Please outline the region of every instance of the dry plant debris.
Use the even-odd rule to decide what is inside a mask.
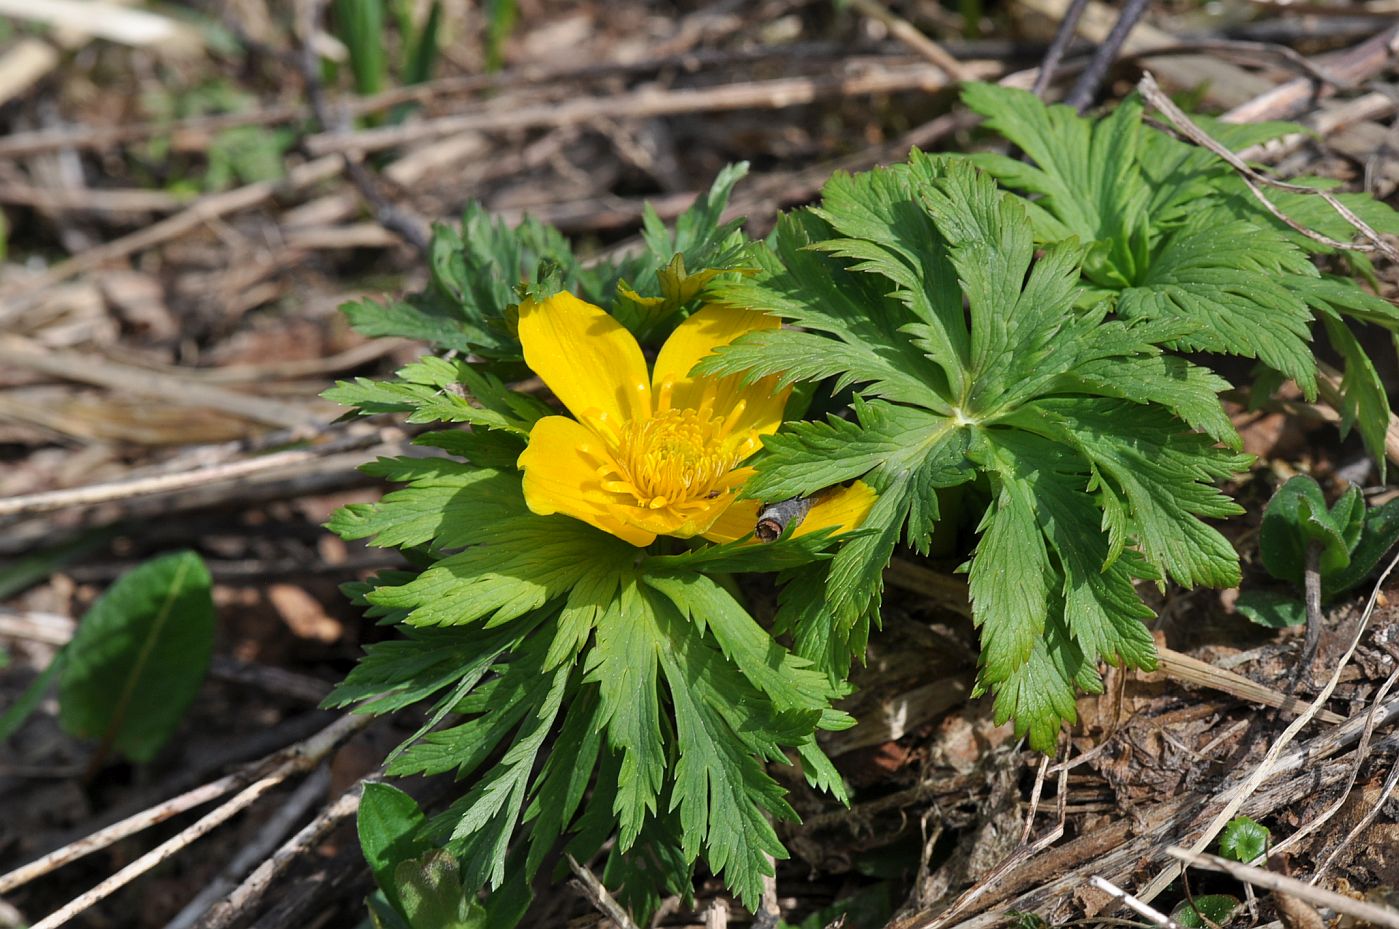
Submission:
[[[346,75],[326,80],[320,113],[309,98],[300,50],[344,51],[323,16],[299,27],[279,5],[253,0],[168,10],[34,0],[0,8],[0,554],[0,710],[8,709],[72,634],[73,621],[124,570],[158,552],[194,546],[210,565],[220,620],[213,670],[176,739],[149,765],[114,761],[84,777],[93,750],[60,731],[50,699],[0,755],[0,926],[273,927],[360,925],[370,880],[351,829],[361,788],[404,732],[312,708],[375,635],[336,587],[397,563],[377,550],[349,547],[319,529],[337,506],[382,492],[356,466],[409,448],[410,428],[389,419],[346,424],[318,395],[335,377],[386,372],[417,355],[416,345],[353,335],[335,308],[354,296],[419,288],[423,272],[410,229],[454,220],[472,199],[512,221],[529,212],[609,254],[633,248],[644,200],[673,217],[731,160],[758,165],[730,208],[762,233],[781,209],[809,201],[831,173],[900,160],[913,148],[972,147],[976,120],[954,103],[958,80],[987,79],[1063,97],[1105,47],[1095,100],[1119,99],[1150,68],[1149,100],[1188,135],[1171,98],[1225,111],[1226,122],[1295,119],[1310,129],[1240,154],[1250,181],[1317,173],[1393,201],[1399,179],[1393,2],[1252,3],[1226,26],[1185,2],[1154,3],[1119,47],[1109,40],[1120,10],[1098,1],[908,2],[523,3],[499,71],[487,71],[479,5],[447,3],[440,67],[428,81],[355,94]],[[1023,750],[969,693],[977,662],[964,585],[949,573],[895,561],[884,622],[849,706],[861,723],[827,743],[855,795],[850,809],[786,782],[804,823],[782,829],[794,859],[779,866],[768,913],[747,914],[709,884],[661,909],[657,926],[828,925],[982,929],[1029,911],[1049,923],[1126,917],[1125,899],[1149,922],[1168,927],[1180,863],[1203,869],[1214,832],[1238,810],[1265,821],[1308,883],[1254,867],[1243,878],[1364,925],[1393,925],[1399,876],[1398,615],[1382,581],[1367,601],[1333,605],[1319,650],[1325,686],[1283,693],[1300,639],[1248,626],[1221,597],[1166,591],[1156,605],[1164,668],[1153,676],[1112,672],[1103,695],[1078,700],[1079,720],[1051,762]],[[1269,473],[1353,474],[1359,445],[1338,440],[1330,410],[1292,398],[1237,417],[1247,445],[1266,459],[1238,496],[1259,513]],[[627,923],[588,861],[569,863],[585,891],[547,901],[533,925]],[[1395,297],[1394,265],[1379,265],[1379,293]],[[1388,255],[1394,244],[1360,227],[1368,244]],[[1249,559],[1257,544],[1246,529],[1233,540]]]

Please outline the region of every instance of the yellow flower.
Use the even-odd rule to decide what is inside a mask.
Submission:
[[[738,377],[691,376],[690,371],[701,359],[747,332],[780,326],[779,320],[761,313],[722,306],[706,306],[679,325],[661,349],[650,374],[635,338],[606,312],[565,292],[541,301],[527,299],[519,307],[519,334],[526,362],[576,418],[549,415],[536,422],[520,460],[526,504],[538,515],[562,514],[583,520],[636,546],[647,546],[659,535],[727,541],[753,536],[759,503],[736,498],[753,469],[741,464],[761,447],[761,438],[777,430],[790,389],[776,390],[773,376],[744,387]],[[812,509],[797,531],[857,526],[872,505],[874,494],[863,484],[825,495]]]

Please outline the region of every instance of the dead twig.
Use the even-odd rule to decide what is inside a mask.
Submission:
[[[1348,648],[1337,664],[1330,678],[1310,706],[1290,724],[1269,748],[1268,752],[1243,782],[1231,790],[1223,807],[1193,843],[1193,851],[1199,852],[1208,846],[1249,797],[1270,777],[1275,775],[1284,750],[1329,698],[1339,682],[1341,675],[1357,648],[1374,612],[1382,587],[1399,562],[1397,555],[1388,565],[1375,584]],[[1154,899],[1180,872],[1179,865],[1172,864],[1161,870],[1140,895],[1145,902]],[[1368,715],[1359,722],[1362,728],[1375,724]]]
[[[1255,197],[1270,213],[1296,231],[1328,247],[1345,250],[1378,251],[1394,261],[1399,261],[1399,251],[1387,242],[1372,228],[1328,191],[1276,180],[1261,174],[1204,132],[1162,92],[1150,73],[1145,73],[1137,86],[1143,96],[1164,115],[1187,138],[1218,156],[1235,170]],[[1369,244],[1339,241],[1302,226],[1289,218],[1262,193],[1260,184],[1291,192],[1320,197],[1367,240]]]
[[[342,717],[314,736],[280,755],[281,761],[277,766],[188,827],[33,925],[32,929],[56,929],[188,846],[251,805],[269,791],[289,778],[313,769],[337,746],[371,722],[373,717],[350,714]]]
[[[314,804],[321,803],[330,785],[329,767],[323,766],[311,774],[293,793],[275,814],[262,824],[253,840],[241,848],[227,866],[168,922],[163,929],[190,929],[222,897],[237,886],[239,878],[272,854],[284,837]]]
[[[398,236],[425,258],[429,249],[429,224],[419,216],[409,214],[388,201],[380,191],[376,182],[362,164],[352,158],[344,161],[345,174],[373,212],[376,220],[383,228]],[[319,75],[321,63],[312,43],[321,6],[317,0],[307,0],[296,5],[300,46],[297,58],[311,109],[321,129],[338,135],[349,134],[350,128],[347,117],[332,118],[326,102]]]
[[[1321,84],[1308,77],[1295,79],[1276,86],[1246,102],[1232,108],[1221,117],[1223,121],[1239,123],[1292,118],[1312,107],[1320,99],[1334,94],[1334,85]],[[1324,68],[1332,81],[1356,85],[1374,76],[1388,66],[1399,49],[1399,26],[1394,26],[1379,33],[1353,47],[1324,58]]]
[[[264,424],[316,433],[327,425],[329,417],[317,414],[305,405],[246,394],[153,370],[115,362],[88,353],[50,348],[31,339],[16,335],[0,335],[0,364],[12,369],[26,369],[63,379],[112,389],[169,403],[215,409]]]
[[[372,429],[364,432],[355,432],[308,448],[291,450],[169,473],[0,499],[0,517],[20,516],[73,508],[88,507],[103,503],[194,488],[291,467],[324,458],[333,454],[381,444],[397,437],[396,429]]]
[[[470,131],[496,131],[579,124],[605,118],[636,120],[660,116],[745,109],[786,108],[830,98],[917,90],[932,92],[949,86],[949,77],[941,68],[925,65],[900,68],[886,68],[863,75],[787,78],[675,90],[644,89],[608,97],[589,97],[556,104],[535,105],[443,117],[406,125],[359,131],[351,134],[324,133],[307,138],[307,149],[317,155],[335,152],[371,152]],[[1000,66],[978,67],[969,61],[963,65],[977,78],[991,77]]]
[[[1105,40],[1096,50],[1088,66],[1082,73],[1064,102],[1080,113],[1092,102],[1109,68],[1126,42],[1127,38],[1150,4],[1150,0],[1126,0],[1116,22]]]
[[[588,869],[579,864],[572,855],[565,855],[568,866],[577,879],[580,889],[594,907],[614,923],[620,929],[637,929],[635,924],[597,877]]]
[[[1030,92],[1042,98],[1062,59],[1064,53],[1072,42],[1079,21],[1089,0],[1072,0],[1057,26],[1052,42],[1040,64]]]
[[[1295,897],[1321,907],[1326,907],[1364,923],[1399,929],[1399,910],[1357,899],[1310,885],[1302,881],[1270,871],[1215,856],[1172,846],[1166,850],[1169,856],[1186,865],[1224,873],[1248,884]]]
[[[320,843],[324,837],[342,821],[357,814],[365,781],[361,779],[280,847],[222,900],[210,907],[197,924],[197,929],[225,929],[232,924],[238,916],[248,913],[265,896],[275,880],[295,860]]]
[[[4,325],[29,308],[50,288],[77,275],[145,249],[173,240],[223,216],[250,208],[333,177],[341,171],[343,158],[336,155],[319,158],[291,169],[281,181],[264,181],[201,198],[182,211],[159,222],[91,249],[60,262],[24,282],[22,290],[0,303],[0,325]]]
[[[1395,761],[1377,797],[1360,821],[1356,823],[1343,839],[1333,848],[1321,862],[1311,880],[1312,885],[1318,883],[1329,869],[1350,846],[1360,834],[1370,827],[1383,809],[1384,805],[1399,783],[1399,760]]]
[[[249,782],[247,773],[226,776],[170,799],[62,847],[8,873],[0,876],[0,894],[6,893],[67,864],[189,810],[222,796]]]
[[[938,43],[929,38],[908,21],[894,13],[875,0],[850,0],[850,6],[858,12],[881,23],[888,29],[891,36],[901,42],[958,81],[970,80],[971,76],[967,69]]]
[[[1369,749],[1378,716],[1390,691],[1399,679],[1399,668],[1395,669],[1376,693],[1370,711],[1366,716],[1366,724],[1354,756],[1348,781],[1335,800],[1324,812],[1285,839],[1273,846],[1270,853],[1279,854],[1300,844],[1303,839],[1315,832],[1332,819],[1345,806],[1358,779],[1363,763],[1369,756]],[[1384,801],[1382,796],[1381,801],[1367,814],[1367,818],[1353,830],[1319,866],[1312,879],[1312,883],[1316,883],[1329,867],[1338,852],[1346,846],[1380,807]]]
[[[1182,929],[1173,919],[1150,906],[1101,876],[1095,875],[1090,878],[1089,884],[1108,894],[1154,924],[1169,929]]]
[[[1294,715],[1304,712],[1309,706],[1308,702],[1280,692],[1243,676],[1165,647],[1159,647],[1158,654],[1160,670],[1173,679],[1223,692],[1247,702],[1279,709]],[[1345,722],[1346,717],[1323,708],[1313,715],[1318,721],[1334,725]]]

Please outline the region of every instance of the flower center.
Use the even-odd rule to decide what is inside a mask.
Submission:
[[[622,473],[610,489],[634,495],[640,504],[656,509],[691,500],[713,499],[736,483],[728,478],[740,456],[724,442],[725,422],[707,415],[707,411],[664,409],[647,419],[625,423],[619,431],[615,456]]]

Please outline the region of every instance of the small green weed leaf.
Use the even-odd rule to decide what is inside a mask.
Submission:
[[[385,4],[378,0],[335,0],[333,7],[335,32],[347,49],[356,92],[362,95],[370,95],[383,91],[388,71],[383,13]]]
[[[1219,847],[1221,856],[1237,862],[1245,863],[1253,861],[1266,853],[1270,840],[1270,830],[1248,816],[1238,816],[1231,820],[1225,827],[1220,836]]]
[[[456,859],[445,850],[435,849],[417,858],[400,862],[394,869],[393,884],[402,903],[404,914],[411,929],[487,929],[486,913],[463,888]]]
[[[1192,903],[1186,900],[1172,910],[1171,918],[1186,929],[1207,929],[1211,926],[1225,926],[1242,905],[1239,899],[1230,895],[1211,895],[1195,896]]]
[[[408,52],[402,66],[402,81],[406,86],[425,82],[430,78],[438,56],[443,10],[442,0],[432,0],[420,29],[413,36],[405,36]]]
[[[51,662],[9,708],[0,717],[0,744],[10,738],[38,707],[56,678],[61,671],[66,649],[59,651]],[[5,662],[0,662],[2,668]]]
[[[1282,628],[1305,625],[1307,621],[1306,608],[1304,602],[1296,596],[1269,590],[1246,590],[1241,593],[1236,603],[1237,611],[1256,624],[1270,628]]]
[[[1273,576],[1302,587],[1304,581],[1307,547],[1313,543],[1322,547],[1320,569],[1323,577],[1340,570],[1349,564],[1351,547],[1358,539],[1364,504],[1358,488],[1351,487],[1332,509],[1328,508],[1320,485],[1310,476],[1298,475],[1287,482],[1275,493],[1265,509],[1260,532],[1260,551],[1264,565]]]
[[[1370,576],[1399,540],[1399,500],[1392,500],[1385,504],[1365,510],[1363,524],[1358,541],[1352,550],[1349,565],[1323,577],[1323,596],[1332,597],[1346,592]]]
[[[397,891],[396,870],[400,864],[425,853],[430,847],[415,835],[426,819],[414,798],[397,788],[378,782],[369,782],[364,786],[357,818],[357,829],[362,852],[379,886],[389,900],[406,916],[407,912]]]
[[[204,679],[212,651],[215,617],[207,568],[197,554],[187,551],[167,555],[142,564],[119,578],[85,614],[70,645],[59,677],[61,721],[65,729],[78,737],[100,737],[138,763],[151,760],[173,733]]]

